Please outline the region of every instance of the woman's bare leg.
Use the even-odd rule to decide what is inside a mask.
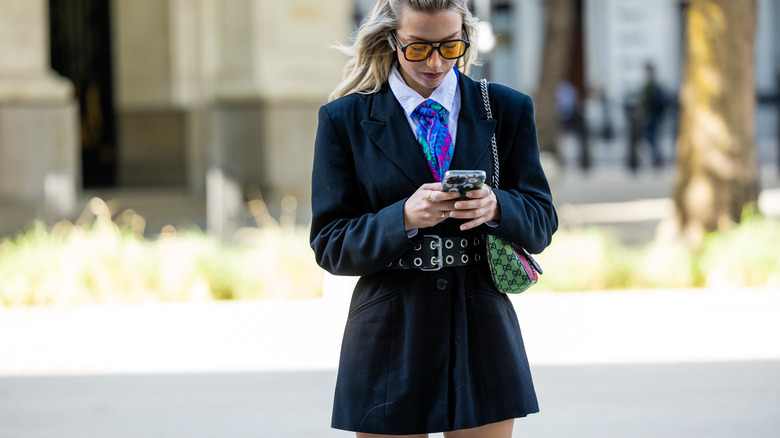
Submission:
[[[443,433],[445,438],[511,438],[513,429],[514,419],[504,421],[490,424],[470,429],[466,429],[448,432]]]
[[[512,438],[514,419],[504,421],[490,424],[475,428],[444,432],[444,438]],[[370,434],[364,433],[357,433],[356,438],[428,438],[428,434],[398,436]]]
[[[428,434],[414,435],[406,435],[402,436],[392,435],[382,435],[362,433],[356,433],[357,438],[428,438]]]

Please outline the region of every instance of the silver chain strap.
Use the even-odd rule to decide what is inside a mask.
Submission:
[[[492,184],[494,189],[499,189],[499,162],[497,148],[496,137],[494,132],[491,140],[492,158],[493,167]],[[480,86],[483,102],[487,113],[488,119],[493,119],[492,112],[489,100],[488,87],[487,80],[483,78],[480,81]]]

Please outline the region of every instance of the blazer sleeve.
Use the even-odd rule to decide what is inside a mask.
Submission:
[[[551,242],[552,236],[558,226],[558,219],[553,203],[550,187],[541,166],[532,99],[526,95],[496,84],[491,84],[491,107],[496,108],[497,130],[497,139],[499,158],[499,190],[494,190],[501,210],[501,219],[497,227],[488,232],[513,242],[536,254],[541,253]]]
[[[402,253],[412,248],[413,243],[406,234],[403,216],[404,198],[376,211],[372,211],[371,203],[362,189],[356,171],[356,164],[352,148],[356,137],[347,133],[348,126],[356,125],[355,114],[333,111],[339,115],[334,118],[327,105],[320,108],[318,129],[316,137],[312,176],[312,222],[309,239],[317,262],[325,270],[336,275],[366,275],[383,270]]]

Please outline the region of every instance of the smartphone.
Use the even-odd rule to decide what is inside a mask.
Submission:
[[[467,191],[478,189],[483,186],[486,176],[485,172],[481,170],[450,170],[445,173],[442,183],[442,191],[456,191],[460,193],[459,199],[465,199]]]

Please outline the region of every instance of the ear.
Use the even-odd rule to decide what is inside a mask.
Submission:
[[[391,48],[391,50],[395,52],[396,50],[396,46],[394,43],[391,35],[388,35],[387,40]]]

